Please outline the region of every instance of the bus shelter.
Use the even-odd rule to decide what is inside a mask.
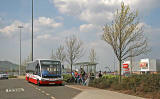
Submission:
[[[99,63],[87,62],[78,62],[80,63],[76,63],[74,64],[75,68],[76,71],[76,69],[80,70],[80,68],[83,68],[86,73],[92,73],[96,74],[96,65]]]

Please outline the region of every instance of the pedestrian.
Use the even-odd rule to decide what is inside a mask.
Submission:
[[[102,74],[100,70],[98,75],[100,79],[102,76]]]
[[[88,86],[89,85],[90,77],[91,76],[89,72],[87,76],[86,74],[86,79],[84,85]]]
[[[104,70],[103,75],[106,75],[108,73],[105,71]]]
[[[76,69],[74,73],[75,79],[75,83],[78,83],[78,69]]]
[[[85,72],[83,68],[81,68],[81,76],[82,84],[84,84],[85,80]]]

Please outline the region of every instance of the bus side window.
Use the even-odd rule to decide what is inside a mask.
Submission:
[[[40,75],[40,67],[38,63],[35,68],[35,73],[36,75]]]

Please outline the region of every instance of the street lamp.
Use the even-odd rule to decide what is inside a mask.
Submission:
[[[20,73],[21,61],[21,28],[22,30],[23,26],[18,26],[18,27],[20,30],[20,58],[19,71],[19,75],[20,77]]]
[[[31,50],[32,54],[32,62],[33,60],[33,0],[32,1],[32,52]]]

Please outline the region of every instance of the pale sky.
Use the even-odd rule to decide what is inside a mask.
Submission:
[[[132,10],[138,10],[141,24],[144,25],[144,31],[145,35],[148,39],[149,45],[152,49],[151,53],[139,57],[144,58],[159,58],[160,56],[160,12],[160,0],[34,0],[34,58],[49,58],[51,55],[51,49],[55,50],[60,44],[64,44],[65,38],[74,34],[80,39],[84,42],[84,46],[86,50],[86,53],[84,57],[82,57],[81,61],[87,61],[89,55],[88,52],[90,48],[95,48],[97,55],[97,61],[101,67],[98,69],[104,70],[105,66],[113,67],[113,62],[114,54],[110,46],[105,42],[101,40],[101,36],[103,32],[102,29],[105,24],[110,24],[111,20],[112,22],[114,12],[119,8],[122,1],[126,4],[129,4]],[[31,49],[31,0],[1,0],[0,3],[0,60],[7,60],[11,61],[15,63],[19,63],[19,31],[18,26],[23,24],[24,28],[22,30],[22,61],[30,55]]]

